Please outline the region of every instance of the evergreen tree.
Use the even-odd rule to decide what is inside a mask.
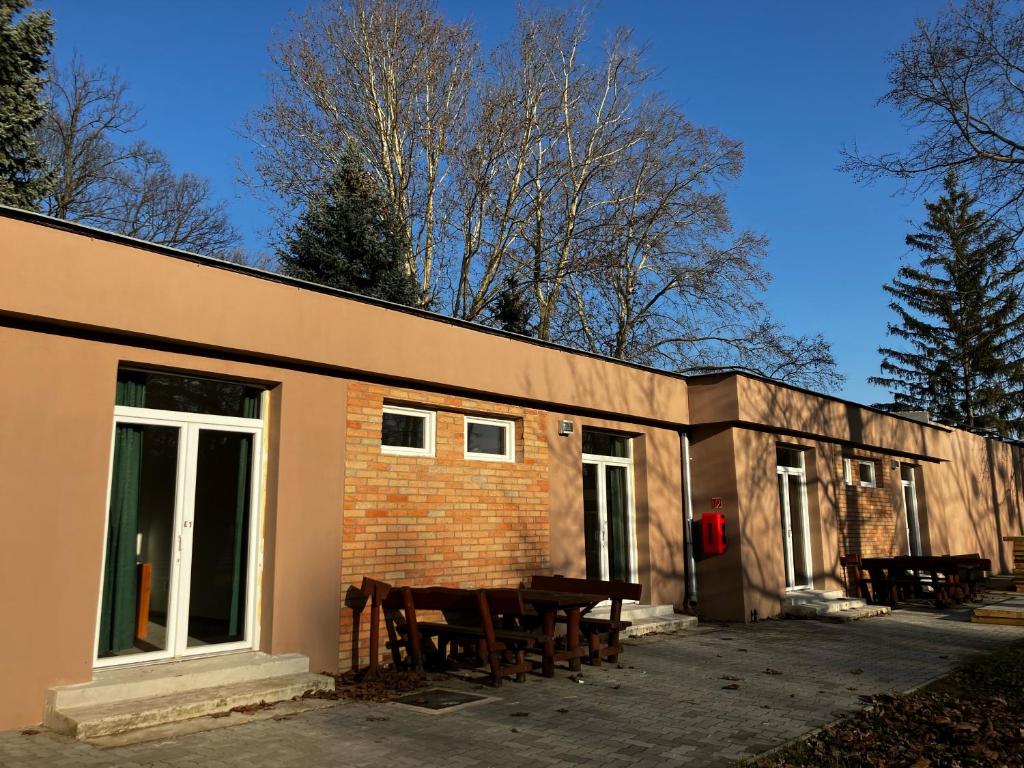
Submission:
[[[1013,252],[1013,239],[1003,226],[975,206],[978,198],[961,185],[956,173],[951,170],[944,179],[944,193],[935,203],[927,203],[928,218],[920,232],[908,235],[906,243],[921,255],[919,265],[901,266],[894,280],[883,287],[894,298],[889,305],[898,316],[898,323],[889,323],[889,334],[905,341],[902,349],[882,347],[881,375],[868,380],[889,389],[898,409],[927,410],[942,420],[977,429],[996,429],[1009,434],[1021,434],[1024,402],[1024,317],[1020,301],[1019,266]]]
[[[494,300],[493,319],[502,330],[522,335],[532,335],[531,320],[532,314],[531,303],[525,290],[518,282],[513,275],[507,275],[504,280],[501,289]]]
[[[287,250],[278,253],[285,274],[329,286],[410,306],[419,305],[420,295],[416,279],[407,271],[409,244],[401,218],[395,214],[387,198],[368,171],[354,148],[350,145],[332,175],[322,198],[310,204],[295,226],[287,243]]]
[[[29,209],[34,209],[46,190],[45,163],[38,151],[34,133],[45,112],[45,106],[39,97],[43,86],[48,54],[53,41],[52,20],[48,12],[35,11],[27,14],[15,23],[14,16],[28,7],[30,0],[0,0],[0,204]]]

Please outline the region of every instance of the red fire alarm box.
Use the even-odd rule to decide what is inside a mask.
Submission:
[[[707,556],[713,556],[725,554],[726,548],[724,529],[724,515],[716,512],[702,513],[701,520],[701,531],[702,555]]]

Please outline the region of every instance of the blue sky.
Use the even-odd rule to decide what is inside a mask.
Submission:
[[[857,142],[863,149],[899,149],[908,143],[907,130],[890,110],[875,105],[886,86],[886,54],[910,36],[916,17],[932,18],[945,4],[937,0],[864,0],[855,4],[796,0],[770,3],[760,0],[604,1],[593,18],[597,34],[624,24],[635,28],[639,39],[650,43],[649,60],[660,72],[658,86],[699,124],[714,125],[745,144],[746,172],[728,191],[735,225],[765,233],[771,242],[768,266],[775,277],[767,299],[774,313],[795,333],[824,333],[849,381],[841,395],[867,403],[885,399],[885,393],[865,383],[878,367],[877,347],[886,342],[885,325],[890,315],[881,287],[908,254],[903,238],[923,209],[922,200],[895,195],[895,184],[858,185],[837,170],[840,147]],[[179,170],[209,176],[217,195],[229,201],[231,216],[251,249],[263,247],[264,207],[237,183],[238,163],[247,161],[249,148],[238,132],[244,115],[265,101],[269,41],[287,32],[290,10],[302,10],[303,0],[37,0],[36,7],[52,10],[56,25],[55,58],[62,64],[76,48],[90,66],[106,66],[123,76],[146,124],[141,136],[166,152]],[[485,48],[502,39],[511,27],[515,7],[512,1],[440,0],[441,9],[448,17],[473,19]]]

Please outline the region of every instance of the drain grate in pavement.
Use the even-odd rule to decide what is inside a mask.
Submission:
[[[488,701],[491,697],[451,690],[438,688],[434,688],[423,691],[415,692],[396,699],[395,703],[418,708],[436,713],[461,707],[466,705]]]

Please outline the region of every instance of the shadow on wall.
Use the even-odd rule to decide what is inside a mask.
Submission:
[[[636,523],[636,550],[639,580],[644,584],[643,601],[671,603],[677,607],[683,607],[685,587],[684,508],[681,447],[677,431],[671,428],[656,427],[629,428],[628,419],[621,426],[633,435],[634,508]],[[664,386],[659,391],[654,385],[655,375],[632,379],[638,391],[637,409],[659,414],[667,422],[683,423],[687,421],[685,390],[687,384],[681,379],[678,384],[679,397],[666,400]],[[570,393],[573,402],[606,402],[613,399],[610,394],[621,389],[621,384],[607,376],[574,377]],[[544,377],[543,386],[565,389],[565,381],[557,381],[551,369],[519,371],[521,388],[533,390],[538,384],[538,377]],[[576,528],[582,538],[584,510],[581,502],[568,508],[550,510],[553,516],[565,516],[577,522]],[[570,439],[581,440],[581,422],[588,414],[567,407],[563,412],[576,422],[576,431]],[[571,468],[568,474],[582,493],[582,465]],[[594,414],[595,421],[623,421],[614,414]],[[551,495],[576,500],[576,493],[560,494],[553,483]],[[603,374],[613,374],[615,367],[610,364],[602,369]],[[564,452],[551,450],[552,460]],[[582,576],[583,564],[578,564]]]
[[[928,533],[932,554],[952,554],[978,552],[993,561],[993,567],[1005,573],[1010,569],[1009,545],[1001,540],[1003,536],[1020,534],[1024,529],[1022,514],[1022,474],[1022,448],[961,431],[956,431],[950,434],[951,455],[949,462],[929,469],[925,485],[928,513]]]
[[[783,539],[784,531],[777,468],[777,448],[780,443],[799,447],[803,450],[811,560],[811,580],[814,588],[838,588],[844,578],[840,562],[840,522],[838,514],[843,481],[835,472],[835,444],[777,434],[737,430],[737,481],[741,499],[740,532],[744,580],[748,610],[756,608],[760,616],[777,615],[781,610],[780,599],[786,592],[786,563]],[[789,410],[792,399],[778,396],[786,390],[770,386],[761,407],[769,423],[783,428],[795,420]],[[828,416],[833,404],[820,398],[807,399],[812,403],[804,404],[798,418],[820,424]]]

